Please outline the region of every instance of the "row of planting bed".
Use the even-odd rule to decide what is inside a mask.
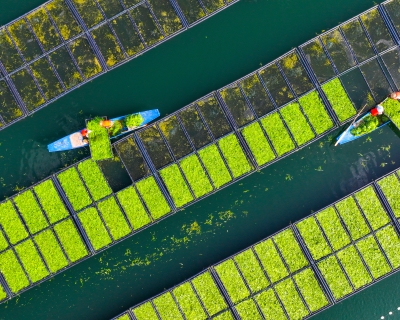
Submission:
[[[192,0],[188,3],[184,1],[172,2],[168,0],[150,0],[146,1],[118,0],[109,1],[99,0],[71,0],[72,5],[62,0],[53,0],[44,4],[22,17],[0,29],[0,73],[8,74],[17,91],[5,81],[0,81],[0,96],[1,114],[0,128],[5,127],[33,112],[98,75],[119,64],[125,62],[169,37],[185,29],[179,16],[181,11],[188,24],[192,24],[205,18],[235,2],[219,0]]]
[[[0,235],[0,270],[12,294],[16,294],[29,287],[81,260],[89,255],[85,244],[55,187],[52,180],[46,180],[0,204],[0,224],[2,231]]]
[[[329,206],[239,253],[211,267],[209,272],[219,286],[231,310],[241,319],[301,319],[306,318],[322,310],[398,270],[400,266],[400,239],[394,218],[400,219],[400,187],[399,172],[394,172]],[[195,300],[202,296],[197,289],[195,282],[191,280],[183,283],[165,293],[130,310],[139,319],[146,314],[157,313],[160,319],[168,319],[173,313],[175,318],[182,318],[182,314],[189,319],[198,315],[201,320],[214,315],[204,313],[202,307],[209,311],[204,300],[201,305]],[[129,319],[131,313],[123,315]],[[180,296],[185,293],[185,300]]]

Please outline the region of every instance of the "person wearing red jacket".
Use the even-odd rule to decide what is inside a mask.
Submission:
[[[384,111],[384,109],[382,105],[376,105],[378,106],[370,110],[371,115],[374,116],[382,115]]]
[[[89,133],[87,129],[84,129],[80,131],[80,132],[82,136],[82,140],[84,143],[88,143],[89,142],[88,139],[88,133]]]

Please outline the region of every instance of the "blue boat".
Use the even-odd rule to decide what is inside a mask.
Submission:
[[[83,137],[80,130],[71,134],[52,143],[47,146],[49,152],[65,151],[79,148],[84,147],[89,145],[89,143],[83,140]],[[146,125],[161,115],[158,109],[141,112],[135,113],[141,115],[143,119],[142,123],[138,127],[130,128],[124,127],[120,133],[109,138],[113,139],[132,131],[136,130]],[[112,121],[121,121],[125,119],[132,114],[119,117],[110,119]]]
[[[369,112],[366,114],[349,127],[340,135],[336,138],[337,142],[337,145],[341,145],[352,141],[369,134],[374,131],[381,128],[391,122],[390,119],[386,118],[388,119],[384,121],[380,125],[373,130],[364,134],[355,136],[350,132],[354,129],[358,127],[362,123],[365,118],[371,115],[371,113]]]

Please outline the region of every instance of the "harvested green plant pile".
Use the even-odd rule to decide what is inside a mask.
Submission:
[[[154,178],[152,176],[140,181],[136,185],[137,188],[144,201],[152,216],[155,220],[160,218],[165,215],[169,213],[171,210],[165,198],[161,192]]]
[[[294,143],[291,138],[280,117],[278,113],[274,113],[262,119],[261,122],[275,149],[278,155],[281,156],[286,153],[294,149],[295,147]]]
[[[323,85],[322,88],[340,121],[342,122],[350,118],[356,114],[356,111],[344,88],[339,79],[334,79]]]
[[[268,141],[263,132],[259,123],[255,122],[247,126],[242,130],[242,134],[252,153],[256,161],[259,166],[263,165],[275,159],[275,155]]]
[[[95,250],[98,250],[110,244],[112,241],[96,209],[94,208],[88,208],[81,212],[78,216],[87,235],[89,239]]]
[[[382,121],[377,117],[375,117],[371,115],[369,115],[362,119],[362,120],[358,126],[350,131],[354,136],[360,136],[371,132],[375,130],[381,123],[386,122],[387,118],[388,117],[382,116]]]
[[[298,103],[294,102],[286,106],[280,110],[281,114],[292,134],[298,145],[302,145],[316,137],[302,112]]]
[[[384,112],[397,127],[400,128],[400,104],[398,100],[394,100],[388,98],[381,104],[384,108]]]
[[[88,121],[87,128],[91,131],[89,134],[89,144],[91,152],[92,158],[94,160],[101,160],[108,159],[113,157],[113,153],[112,153],[108,130],[105,128],[99,125],[101,118],[96,118]]]
[[[330,116],[325,108],[323,103],[317,92],[313,91],[300,98],[299,101],[312,126],[313,126],[317,134],[321,134],[325,132],[334,126],[333,122]]]
[[[200,197],[212,191],[213,188],[197,156],[198,155],[192,155],[180,161],[180,165],[184,174],[190,185],[196,197]]]
[[[174,202],[177,207],[181,207],[194,199],[177,165],[174,164],[162,170],[161,169],[160,174]]]
[[[79,162],[78,169],[82,177],[94,200],[97,201],[111,194],[112,192],[106,181],[104,176],[96,162],[95,162],[90,159],[80,163]]]
[[[235,178],[239,177],[252,170],[252,168],[246,156],[241,147],[237,138],[234,134],[225,137],[221,139],[218,143],[223,155],[225,158],[232,173]]]
[[[144,119],[140,114],[132,114],[127,117],[125,123],[128,128],[131,129],[141,125],[143,123]]]

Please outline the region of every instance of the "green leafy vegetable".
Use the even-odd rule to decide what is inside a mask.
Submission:
[[[311,140],[315,137],[315,135],[312,130],[301,110],[300,106],[297,102],[293,102],[286,106],[281,109],[280,112],[295,140],[299,146],[302,145]]]
[[[212,180],[214,185],[217,189],[224,185],[232,180],[231,176],[220,154],[216,145],[211,145],[199,151],[199,155],[204,165]]]
[[[126,119],[126,126],[130,129],[134,128],[141,125],[143,123],[144,119],[140,114],[131,114],[133,115],[129,115]]]
[[[286,153],[290,152],[291,150],[295,149],[295,145],[291,138],[280,117],[279,113],[276,112],[262,119],[261,122],[275,149],[278,155],[281,156]]]
[[[178,208],[183,206],[193,200],[193,197],[177,165],[178,164],[174,164],[160,170],[160,174],[173,200],[175,204]]]
[[[234,263],[232,260],[228,260],[216,266],[215,269],[223,284],[227,292],[233,303],[237,303],[246,298],[249,297],[250,293],[245,284]]]
[[[138,229],[152,222],[148,215],[135,189],[132,186],[120,191],[116,194],[119,201],[128,219],[134,230]]]
[[[202,307],[190,283],[187,281],[173,290],[173,293],[182,311],[187,319],[198,320],[202,320],[208,318]]]
[[[321,86],[328,99],[333,109],[338,117],[340,122],[342,122],[350,118],[356,114],[356,111],[343,86],[338,78],[334,79]]]
[[[242,130],[242,134],[252,153],[253,154],[258,165],[261,166],[275,159],[275,155],[268,141],[263,132],[259,123],[255,122],[247,126]]]
[[[20,259],[21,262],[29,277],[33,283],[38,281],[44,278],[49,275],[49,273],[44,264],[36,248],[31,239],[29,239],[15,246],[15,250]]]
[[[153,218],[156,220],[169,213],[171,210],[166,200],[160,190],[154,178],[152,176],[137,182],[136,186],[140,194],[147,206]]]
[[[288,320],[284,312],[281,304],[277,298],[273,290],[269,289],[255,296],[255,299],[261,311],[266,319],[271,320]]]
[[[168,292],[152,300],[156,308],[162,319],[166,320],[170,320],[183,319],[182,315],[181,315],[177,306],[170,292]]]
[[[252,170],[252,168],[246,156],[241,147],[237,138],[234,134],[225,137],[218,141],[218,144],[220,148],[222,153],[225,158],[230,169],[232,173],[235,178],[239,177]]]
[[[129,226],[114,197],[110,197],[98,203],[98,208],[106,224],[107,225],[114,240],[118,240],[122,238],[132,232]]]
[[[369,115],[362,119],[361,122],[357,121],[357,127],[354,128],[349,131],[355,136],[360,136],[369,133],[373,131],[379,126],[384,123],[388,121],[388,119],[385,115],[379,116],[372,116],[370,113]]]
[[[133,309],[133,312],[137,320],[159,320],[159,319],[151,303],[149,302],[147,302]]]
[[[92,159],[97,161],[98,160],[111,159],[113,156],[108,130],[100,125],[101,118],[96,118],[91,120],[87,124],[87,128],[90,132],[88,136],[89,138],[89,146],[91,151]]]
[[[376,236],[381,246],[389,260],[394,269],[400,267],[400,254],[399,256],[400,248],[400,241],[399,237],[393,227],[394,226],[388,226],[376,232]]]
[[[86,185],[94,200],[97,201],[111,194],[112,190],[107,183],[106,180],[97,163],[90,159],[85,161],[78,164],[78,169]]]
[[[384,112],[397,127],[400,128],[400,104],[398,100],[394,100],[389,98],[382,103],[382,105],[384,108]]]
[[[298,100],[313,127],[318,135],[323,133],[332,128],[334,124],[330,116],[325,108],[323,103],[317,91],[313,91],[303,96]]]
[[[197,155],[194,154],[182,160],[180,163],[181,168],[193,191],[196,197],[198,198],[212,191],[213,188],[202,166],[201,165]]]
[[[0,223],[8,238],[11,244],[14,244],[28,237],[28,234],[12,203],[8,200],[0,204]]]
[[[297,291],[293,281],[291,278],[284,280],[276,285],[275,289],[285,308],[291,320],[292,319],[301,319],[309,314],[309,312],[301,299],[301,298]]]
[[[87,235],[89,239],[95,250],[101,249],[110,244],[112,241],[96,209],[92,207],[82,211],[78,216]]]
[[[21,290],[29,286],[30,283],[24,272],[13,251],[10,249],[0,254],[0,269],[8,285],[13,293],[17,293]]]
[[[69,215],[51,179],[49,179],[32,188],[37,196],[41,205],[45,212],[48,218],[50,223],[52,224],[61,220]]]
[[[382,179],[377,182],[379,186],[384,194],[389,204],[393,211],[396,218],[400,218],[400,183],[398,179],[395,174],[395,173],[392,174]]]
[[[255,320],[259,319],[261,320],[262,318],[259,313],[255,303],[254,303],[253,299],[249,299],[242,302],[235,306],[235,308],[242,320]]]

